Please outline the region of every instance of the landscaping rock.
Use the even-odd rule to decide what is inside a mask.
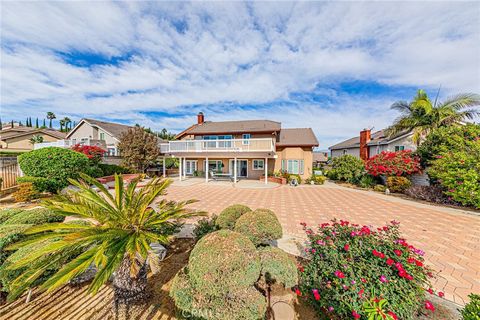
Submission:
[[[164,260],[167,253],[167,249],[162,245],[159,243],[151,243],[150,245],[151,251],[155,254],[156,254],[159,259],[159,261],[163,261]]]
[[[97,272],[97,269],[94,264],[91,264],[84,273],[81,274],[69,281],[69,283],[73,285],[77,285],[93,280]]]

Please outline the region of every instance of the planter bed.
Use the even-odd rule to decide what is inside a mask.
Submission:
[[[287,184],[287,180],[285,178],[281,177],[277,177],[269,176],[267,180],[270,182],[281,184]],[[266,176],[262,176],[258,179],[261,181],[264,181],[265,177]]]

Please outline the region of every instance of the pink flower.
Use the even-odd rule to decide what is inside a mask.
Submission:
[[[347,251],[349,250],[349,244],[348,243],[344,245],[344,250]]]
[[[334,307],[330,306],[328,308],[329,313],[330,312],[334,311]]]
[[[367,280],[365,278],[361,278],[361,282],[363,283],[367,283]]]
[[[395,251],[394,249],[394,253],[398,256],[401,256],[402,255],[402,251],[397,249]]]
[[[427,310],[431,310],[433,312],[435,311],[435,307],[434,306],[430,301],[426,300],[425,303],[425,307]]]
[[[383,283],[389,282],[388,281],[385,275],[381,275],[380,277],[380,281]]]
[[[364,289],[362,289],[358,292],[358,295],[361,299],[364,292]]]
[[[325,245],[325,242],[321,240],[317,240],[317,244],[323,246]]]
[[[341,279],[344,278],[345,278],[345,277],[344,273],[339,270],[337,270],[334,272],[335,276],[336,276]]]
[[[354,318],[355,319],[359,319],[361,318],[360,314],[359,314],[354,310],[352,310],[352,315]]]
[[[317,289],[314,289],[312,290],[315,300],[318,300],[316,301],[320,300],[320,294],[319,294]]]
[[[394,264],[395,262],[393,259],[389,258],[386,260],[387,265],[389,265],[390,266]]]
[[[445,297],[444,296],[444,293],[442,292],[438,292],[438,296],[441,298]]]
[[[312,248],[311,251],[312,254],[315,254],[316,253],[316,249]]]

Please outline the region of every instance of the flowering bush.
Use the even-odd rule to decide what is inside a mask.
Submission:
[[[374,176],[384,175],[389,176],[396,176],[409,175],[420,171],[420,159],[416,156],[414,156],[410,150],[402,150],[404,151],[392,152],[385,151],[367,160],[365,165],[366,171],[370,174]]]
[[[480,139],[471,142],[461,150],[454,150],[437,155],[435,160],[431,162],[431,166],[428,171],[429,176],[435,181],[440,184],[445,191],[445,194],[450,197],[455,201],[465,205],[475,206],[480,209]]]
[[[330,319],[358,319],[363,316],[367,317],[367,313],[364,307],[365,302],[375,298],[386,299],[389,303],[390,317],[406,320],[414,319],[415,315],[424,307],[427,301],[430,309],[431,302],[425,300],[425,288],[431,291],[429,277],[433,276],[430,268],[424,265],[423,252],[409,244],[399,235],[398,222],[393,221],[389,224],[377,229],[367,226],[361,226],[344,221],[333,220],[332,223],[324,223],[315,231],[303,225],[308,237],[309,246],[306,250],[309,260],[304,266],[299,267],[301,272],[301,280],[297,293],[310,301],[319,313],[322,313]]]
[[[81,153],[85,154],[92,163],[93,164],[97,164],[101,161],[102,157],[106,152],[105,150],[97,146],[92,146],[76,144],[72,148],[72,150]]]

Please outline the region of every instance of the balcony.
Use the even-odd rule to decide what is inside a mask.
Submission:
[[[77,144],[91,146],[97,146],[107,150],[107,146],[104,140],[101,140],[85,138],[86,139],[76,140],[58,140],[53,142],[49,142],[35,143],[34,146],[34,150],[49,147],[71,148],[72,147]]]
[[[270,152],[275,151],[275,144],[273,139],[269,138],[255,138],[251,139],[229,139],[207,140],[189,140],[171,141],[168,143],[160,145],[161,152],[166,154],[185,153],[220,152]]]

